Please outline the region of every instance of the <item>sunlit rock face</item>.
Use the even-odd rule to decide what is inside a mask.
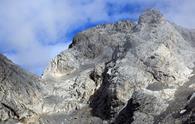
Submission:
[[[151,9],[142,13],[137,24],[127,20],[117,22],[113,24],[107,24],[99,25],[93,28],[78,33],[74,38],[72,43],[67,50],[63,51],[53,59],[52,59],[41,78],[29,74],[20,69],[15,65],[4,57],[0,60],[1,83],[0,98],[3,99],[0,106],[0,115],[2,123],[13,123],[17,122],[24,123],[51,124],[107,124],[111,123],[118,124],[158,124],[168,124],[189,122],[189,118],[184,116],[179,115],[180,110],[184,107],[187,100],[187,96],[191,94],[193,90],[193,70],[195,58],[195,31],[183,28],[167,21],[159,11]],[[13,97],[11,94],[17,94]],[[9,70],[10,74],[6,71]]]

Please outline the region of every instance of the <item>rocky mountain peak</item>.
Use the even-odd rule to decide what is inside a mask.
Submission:
[[[165,20],[161,13],[157,10],[150,9],[144,12],[140,17],[137,24],[127,20],[120,21],[112,24],[104,24],[88,29],[77,34],[74,38],[72,43],[68,49],[61,52],[50,62],[41,79],[34,78],[14,64],[11,64],[14,69],[10,69],[10,61],[6,59],[7,62],[2,66],[0,79],[1,83],[0,88],[0,97],[2,100],[0,108],[0,112],[1,122],[14,121],[22,123],[53,124],[63,123],[72,124],[86,124],[90,123],[95,124],[124,124],[128,123],[137,124],[162,124],[187,123],[191,121],[192,115],[182,116],[179,114],[187,101],[187,96],[191,94],[195,89],[193,71],[195,59],[195,53],[194,46],[195,42],[194,33],[190,30],[179,27]],[[0,68],[5,59],[0,56]],[[13,116],[9,116],[10,111]]]
[[[155,9],[149,9],[145,11],[140,15],[138,23],[141,24],[145,23],[146,24],[160,24],[164,22],[165,21],[164,17],[160,11]]]

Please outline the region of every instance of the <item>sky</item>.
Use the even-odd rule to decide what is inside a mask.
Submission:
[[[21,66],[25,69],[31,72],[36,74],[41,75],[51,59],[59,53],[67,48],[70,43],[74,35],[81,31],[94,26],[98,24],[107,23],[112,23],[118,20],[127,19],[135,21],[137,20],[141,12],[142,12],[146,9],[151,8],[159,9],[164,15],[167,19],[179,25],[190,28],[195,28],[195,0],[0,0],[0,53],[5,55],[15,63]]]

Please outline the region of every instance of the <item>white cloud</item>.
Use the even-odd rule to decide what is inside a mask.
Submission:
[[[167,2],[167,6],[166,9],[162,10],[167,18],[173,22],[174,22],[179,25],[189,28],[195,28],[195,0],[174,0],[172,1],[168,0],[164,0]]]
[[[47,65],[48,61],[52,58],[58,53],[67,47],[70,42],[61,41],[60,37],[68,37],[63,35],[67,34],[72,31],[73,28],[81,26],[90,22],[97,22],[102,21],[107,22],[111,22],[128,16],[134,18],[138,16],[140,11],[138,10],[143,10],[144,8],[155,7],[161,9],[166,16],[172,21],[184,26],[188,27],[195,26],[195,20],[194,16],[195,8],[195,0],[173,0],[175,1],[165,0],[160,1],[154,0],[84,0],[86,1],[78,0],[33,0],[29,1],[25,0],[1,0],[0,5],[0,51],[3,52],[16,63],[21,65],[31,71],[38,73]],[[109,15],[108,13],[107,2],[118,6],[115,10],[116,12],[120,10],[124,5],[131,4],[132,6],[134,3],[137,8],[138,12],[131,12],[131,10],[127,10],[126,12],[120,12],[113,15]]]

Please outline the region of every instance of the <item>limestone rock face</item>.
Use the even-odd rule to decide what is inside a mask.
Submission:
[[[2,75],[8,74],[4,68],[8,68],[10,72],[17,75],[6,76],[7,84],[2,79],[1,83],[4,90],[1,90],[4,96],[0,97],[7,100],[0,105],[1,120],[5,122],[12,121],[19,121],[21,123],[54,124],[60,124],[64,123],[69,124],[107,124],[111,123],[120,124],[158,124],[168,124],[189,122],[189,117],[179,116],[179,111],[184,107],[188,95],[192,93],[194,88],[193,81],[193,70],[195,58],[195,34],[193,30],[183,28],[167,21],[159,11],[151,9],[144,12],[139,19],[137,24],[130,21],[120,21],[113,24],[107,24],[99,25],[93,28],[80,32],[74,37],[73,41],[68,50],[63,51],[50,62],[43,75],[40,79],[23,71],[10,69],[14,65],[8,59],[5,64],[4,59],[0,61],[6,65],[1,67]],[[15,109],[26,112],[32,112],[24,117],[21,111],[21,115],[15,113]],[[10,95],[4,95],[6,90],[11,94],[16,94],[16,97],[7,97]],[[10,109],[10,104],[14,102],[15,107]],[[17,83],[19,90],[14,89]]]
[[[41,103],[40,99],[42,96],[41,86],[36,82],[40,82],[39,78],[34,75],[31,74],[26,72],[22,69],[15,65],[3,55],[0,55],[0,121],[3,121],[11,119],[17,119],[19,120],[26,117],[36,114],[41,113],[39,106],[41,109]]]

